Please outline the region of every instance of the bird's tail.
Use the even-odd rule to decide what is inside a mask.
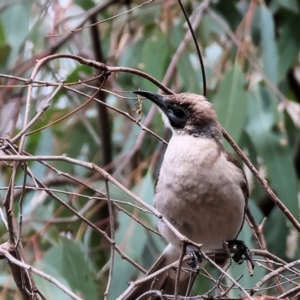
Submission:
[[[159,297],[160,293],[171,295],[174,295],[176,280],[176,272],[174,269],[170,269],[148,280],[133,288],[130,287],[117,299],[122,300],[137,300],[135,299],[144,300],[149,300],[162,299]],[[179,259],[180,254],[176,248],[175,249],[170,243],[165,249],[162,254],[146,274],[148,276],[158,271]],[[189,294],[195,278],[195,276],[191,275],[192,273],[181,270],[179,279],[178,288],[178,295],[184,296],[188,296]]]

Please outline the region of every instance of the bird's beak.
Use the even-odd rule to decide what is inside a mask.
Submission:
[[[145,91],[133,91],[132,93],[140,95],[144,97],[145,97],[150,100],[160,108],[164,111],[165,111],[166,107],[166,101],[169,96],[165,96],[149,92]]]

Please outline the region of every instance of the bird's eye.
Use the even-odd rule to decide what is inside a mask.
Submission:
[[[165,111],[165,112],[169,120],[172,127],[177,128],[184,128],[185,125],[188,118],[188,114],[183,107],[176,105],[169,105]]]
[[[185,117],[185,113],[183,109],[181,108],[172,108],[168,110],[169,112],[170,113],[171,113],[176,117],[180,119],[180,118],[184,118]]]
[[[176,109],[173,110],[174,115],[179,118],[181,118],[185,117],[185,113],[184,110],[176,108]]]

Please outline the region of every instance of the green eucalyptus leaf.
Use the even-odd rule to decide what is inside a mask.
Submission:
[[[18,55],[21,46],[24,42],[28,35],[30,26],[30,15],[32,7],[31,2],[24,2],[16,3],[7,7],[1,14],[1,19],[2,23],[5,33],[7,44],[9,44],[11,48],[11,53],[10,58],[14,58]]]
[[[143,71],[147,73],[158,80],[162,80],[163,76],[165,72],[170,55],[170,48],[167,36],[162,34],[159,30],[154,30],[153,34],[146,39],[143,47],[142,54],[143,67]],[[153,84],[148,81],[144,79],[143,84],[141,88],[151,91],[155,91],[158,89]]]
[[[298,14],[299,10],[299,5],[296,0],[276,0],[276,3],[277,1],[279,5],[295,13],[296,11]]]
[[[226,1],[219,1],[216,7],[226,20],[232,29],[235,30],[240,23],[242,18],[242,16],[240,12],[237,8],[236,1],[232,0],[228,0]]]
[[[198,66],[197,70],[195,65],[200,65],[198,61],[197,64],[192,64],[191,59],[190,60],[191,55],[187,48],[181,55],[176,68],[180,77],[180,90],[191,92],[199,93],[199,85],[202,85],[202,80],[198,82],[199,72],[201,76],[201,71],[199,66]],[[184,33],[181,26],[174,26],[170,33],[170,38],[172,45],[172,51],[175,52],[182,41],[184,37]]]
[[[268,250],[272,253],[283,259],[287,259],[286,255],[287,251],[287,240],[289,229],[286,221],[286,217],[282,211],[276,206],[268,217],[266,222],[264,226],[264,234],[266,241]]]
[[[257,153],[263,161],[263,165],[266,167],[267,177],[270,181],[271,185],[275,191],[294,216],[299,220],[299,207],[297,199],[297,183],[295,169],[294,169],[286,134],[282,133],[277,133],[272,130],[274,122],[274,116],[275,114],[272,108],[272,103],[268,97],[268,92],[262,88],[249,93],[249,104],[247,132],[251,139],[256,149]]]
[[[144,201],[150,205],[154,204],[153,203],[154,191],[154,183],[151,170],[149,168],[149,170],[143,178],[142,183],[139,183],[139,197],[144,200]]]
[[[91,0],[75,0],[74,2],[79,6],[83,8],[84,10],[88,10],[94,7],[95,5],[93,1]]]
[[[138,263],[141,263],[145,245],[146,245],[148,240],[146,232],[144,228],[135,221],[123,213],[119,213],[118,218],[119,225],[115,235],[115,239],[120,248],[132,259]],[[142,274],[136,268],[127,261],[123,259],[118,255],[116,255],[114,263],[112,283],[112,288],[109,294],[109,299],[115,299],[128,287],[127,283],[133,280],[138,274]],[[141,214],[137,213],[133,213],[137,218]]]
[[[88,267],[88,264],[84,255],[80,248],[79,244],[71,240],[63,238],[60,244],[56,246],[51,248],[42,259],[42,264],[45,262],[46,266],[51,266],[55,269],[56,273],[55,278],[60,278],[64,281],[68,282],[68,284],[73,292],[81,296],[85,299],[98,299],[97,290],[94,281],[94,274],[92,274]]]
[[[2,65],[6,63],[8,58],[11,51],[11,46],[8,44],[1,44],[0,47],[0,65]]]
[[[233,68],[225,73],[223,80],[221,83],[217,93],[212,101],[218,116],[218,120],[222,125],[229,133],[234,140],[238,141],[242,133],[243,127],[246,119],[247,111],[247,94],[245,88],[245,82],[244,75],[238,62],[236,62]]]
[[[278,51],[280,54],[278,64],[279,62],[278,68],[279,80],[285,78],[287,72],[291,65],[297,61],[300,44],[300,36],[296,30],[293,29],[299,28],[300,24],[300,19],[299,15],[290,15],[282,27],[280,36],[278,42]]]
[[[263,65],[263,69],[268,78],[274,83],[277,83],[278,79],[278,54],[277,47],[275,39],[275,26],[272,14],[269,10],[264,4],[259,7],[260,17],[261,38]]]
[[[52,299],[71,300],[72,298],[65,293],[59,288],[57,286],[41,277],[34,274],[34,279],[37,286],[42,293],[46,298],[47,299]],[[36,262],[35,262],[33,266],[51,276],[57,280],[69,290],[72,291],[71,287],[64,277],[52,262],[43,259]]]

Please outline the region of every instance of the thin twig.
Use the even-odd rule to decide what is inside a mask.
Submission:
[[[112,241],[107,234],[96,226],[91,222],[84,217],[74,209],[62,200],[49,190],[47,188],[41,181],[36,178],[36,182],[42,187],[45,188],[45,192],[58,201],[80,219],[86,223],[92,228],[98,232],[110,243],[112,243]],[[147,272],[133,260],[126,255],[118,246],[115,246],[115,250],[119,253],[122,259],[125,259],[132,264],[143,273]],[[84,167],[93,169],[92,165],[93,166],[98,170],[98,171],[102,169],[98,167],[88,163],[83,163],[83,165],[80,163],[79,165],[85,166]],[[104,171],[105,173],[104,177],[111,177],[108,173]],[[30,159],[34,157],[26,156],[30,160],[36,160],[34,159]],[[0,161],[2,160],[0,156]],[[143,202],[142,200],[139,201]],[[32,176],[32,174],[29,175]],[[8,157],[10,156],[5,156]],[[48,159],[51,160],[53,159]]]
[[[115,238],[114,219],[114,212],[112,207],[112,203],[110,199],[110,194],[109,189],[108,180],[105,180],[105,184],[107,197],[107,201],[109,213],[110,227],[110,236],[112,241],[110,245],[111,245],[110,264],[109,273],[106,290],[105,289],[104,295],[104,299],[107,299],[112,280],[114,263],[115,243],[114,236]]]
[[[144,131],[146,131],[164,143],[167,144],[167,142],[154,132],[139,122],[136,122],[136,119],[129,114],[129,113],[110,105],[106,103],[101,101],[100,99],[94,98],[94,101],[96,101],[105,106],[109,108],[114,111],[115,111],[129,119],[135,124],[139,126]],[[76,93],[85,97],[89,97],[88,95],[82,92],[77,90],[70,87],[65,87],[65,89],[72,91]]]
[[[232,283],[231,286],[228,287],[225,291],[220,294],[220,296],[225,296],[225,295],[227,296],[231,289],[232,291],[233,287],[234,289],[235,283]],[[243,274],[242,274],[236,279],[236,283],[237,281],[238,283],[243,276]]]
[[[13,247],[12,253],[17,259],[22,260],[23,254],[23,250],[22,243],[18,243],[16,246],[17,236],[18,236],[16,220],[14,216],[13,206],[14,196],[14,188],[16,177],[17,172],[20,162],[13,162],[13,169],[6,195],[4,201],[4,207],[6,212],[7,220],[8,233],[9,237],[9,242]],[[17,286],[19,291],[24,299],[28,299],[34,295],[36,290],[39,290],[35,286],[33,279],[31,275],[28,271],[17,266],[13,264],[9,264],[10,269],[15,282]]]
[[[253,299],[243,287],[227,273],[220,267],[207,255],[201,251],[201,255],[211,263],[223,274],[237,286],[245,295],[248,299],[253,300]]]
[[[300,225],[298,221],[297,220],[283,203],[277,196],[270,187],[265,179],[261,176],[257,170],[244,153],[222,126],[220,125],[224,138],[225,138],[236,152],[242,159],[248,167],[253,174],[254,174],[258,181],[266,192],[275,203],[282,211],[298,231],[299,233],[300,231]]]
[[[105,232],[99,228],[83,216],[70,206],[63,201],[49,190],[45,190],[47,194],[48,194],[53,198],[58,201],[80,219],[90,226],[92,228],[99,233],[111,244],[113,243],[113,242],[106,232]],[[115,249],[120,255],[122,259],[125,259],[133,265],[142,272],[145,273],[147,272],[133,260],[126,255],[117,245],[115,245]],[[39,185],[45,188],[47,188],[37,179],[36,179]]]
[[[203,85],[203,94],[206,98],[206,79],[204,65],[200,49],[196,38],[195,33],[188,17],[183,5],[182,4],[180,0],[178,0],[178,2],[184,14],[186,20],[195,45],[198,56],[200,63],[202,75]],[[210,1],[205,1],[202,3],[203,7],[208,7]]]
[[[119,17],[123,15],[131,12],[137,9],[154,1],[155,0],[147,0],[149,1],[145,1],[140,4],[136,6],[131,9],[125,11],[121,13],[115,15],[111,17],[105,19],[98,22],[95,22],[92,24],[84,26],[81,27],[66,33],[63,34],[72,34],[83,30],[84,29],[96,26],[100,24],[104,23]],[[62,36],[62,34],[50,34],[49,37],[53,37]]]
[[[23,201],[25,193],[25,189],[27,176],[27,164],[24,164],[24,172],[23,179],[22,192],[20,196],[19,205],[19,231],[15,247],[18,247],[19,243],[21,239],[22,233],[22,227],[23,209]]]
[[[14,143],[25,134],[30,127],[38,120],[45,111],[49,108],[52,101],[55,96],[60,90],[63,86],[64,81],[62,81],[51,95],[44,105],[42,107],[40,111],[30,120],[27,125],[22,127],[24,128],[13,138],[9,141],[13,144]]]
[[[294,288],[292,288],[278,296],[279,300],[280,299],[291,296],[293,294],[299,291],[300,289],[300,285],[295,286]],[[294,298],[292,299],[300,299],[296,297]],[[298,294],[294,295],[297,296],[297,295]],[[299,298],[299,295],[298,296]]]
[[[119,300],[124,299],[133,289],[143,283],[155,278],[159,275],[171,269],[176,268],[177,270],[178,266],[178,261],[175,262],[170,264],[162,268],[157,271],[150,274],[141,279],[137,280],[134,282],[130,283],[130,286],[116,299]],[[184,262],[190,258],[189,256],[185,256],[183,259]]]
[[[94,164],[85,162],[75,159],[64,156],[35,156],[15,155],[11,155],[1,156],[0,154],[0,160],[7,161],[44,161],[42,160],[51,161],[63,161],[78,165],[88,169],[94,170],[101,174],[105,178],[111,182],[120,189],[151,212],[159,219],[182,241],[188,242],[188,243],[197,247],[197,248],[201,248],[201,244],[194,243],[194,242],[188,239],[179,232],[166,218],[153,207],[138,197],[112,177],[111,175],[101,168]],[[73,208],[69,207],[67,208],[70,209],[76,214],[79,214]],[[43,184],[41,182],[36,179],[39,184]],[[64,206],[67,203],[61,202]],[[84,218],[85,221],[85,222],[89,221]],[[83,218],[81,215],[80,218]]]
[[[162,81],[162,85],[166,86],[168,85],[174,73],[174,71],[180,58],[187,46],[188,42],[191,38],[190,30],[187,30],[185,35],[182,41],[174,54]],[[121,172],[122,168],[126,166],[128,162],[140,148],[145,137],[147,133],[143,132],[140,132],[133,147],[126,156],[126,158],[121,165],[117,174]],[[150,109],[144,122],[144,126],[147,127],[149,126],[155,114],[156,110],[155,105],[152,105]],[[201,4],[199,10],[192,23],[193,27],[196,28],[200,22],[203,14],[203,11],[206,7]],[[172,90],[167,91],[163,89],[160,89],[168,94],[175,94]]]
[[[253,293],[257,291],[264,283],[273,277],[276,276],[282,272],[295,266],[299,264],[300,264],[300,259],[295,261],[294,261],[290,263],[286,264],[283,266],[271,272],[265,276],[258,282],[255,285],[252,289]]]
[[[84,107],[88,105],[95,97],[98,93],[101,88],[104,84],[107,78],[106,74],[104,74],[104,79],[101,84],[100,87],[98,87],[97,91],[92,94],[92,96],[89,96],[87,101],[83,103],[70,112],[66,114],[52,122],[42,127],[28,133],[26,136],[45,129],[61,121],[66,119],[74,114],[80,110]],[[16,138],[15,136],[12,140],[12,143]]]
[[[184,257],[186,252],[186,243],[184,242],[182,242],[182,246],[180,256],[179,258],[177,271],[176,275],[175,284],[174,299],[176,300],[178,299],[179,287],[179,283],[181,271],[182,263]]]
[[[252,230],[254,237],[257,239],[259,247],[263,250],[267,250],[266,244],[263,232],[263,228],[264,220],[266,219],[263,219],[262,223],[258,226],[254,218],[249,209],[250,208],[247,208],[246,215],[246,219],[249,225]],[[278,277],[274,277],[273,279],[275,284],[276,285],[279,292],[282,293],[284,292],[282,286],[279,281],[279,279]],[[274,267],[271,261],[267,259],[267,263],[270,269],[274,271]]]

